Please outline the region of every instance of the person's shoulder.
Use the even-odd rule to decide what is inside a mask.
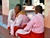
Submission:
[[[10,11],[14,11],[14,9],[10,9]]]
[[[26,14],[26,12],[24,12],[23,10],[18,13],[20,14]]]
[[[20,14],[19,14],[20,17],[24,15]]]
[[[36,13],[33,17],[35,18],[37,15]]]
[[[36,13],[31,19],[36,19],[36,15],[37,17]]]

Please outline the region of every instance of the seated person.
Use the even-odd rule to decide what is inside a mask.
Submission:
[[[12,8],[9,12],[8,17],[8,24],[7,27],[9,31],[10,29],[11,23],[13,22],[16,16],[21,10],[21,5],[19,4],[17,4],[13,10]]]
[[[12,24],[17,16],[16,16],[21,10],[21,5],[19,4],[17,4],[13,10],[12,8],[9,12],[8,17],[8,23],[7,28],[10,32],[10,28]]]
[[[29,21],[31,19],[29,19],[24,11],[20,11],[22,12],[19,12],[15,20],[12,24],[11,28],[10,32],[11,30],[12,35],[15,35],[16,31],[20,28],[23,29]]]

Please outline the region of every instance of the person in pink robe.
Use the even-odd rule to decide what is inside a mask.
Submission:
[[[29,21],[30,20],[24,11],[21,11],[21,13],[20,11],[18,15],[15,19],[13,23],[12,21],[11,30],[10,31],[11,35],[14,35],[14,37],[16,32],[19,28],[23,29],[24,29],[24,28]]]
[[[30,19],[32,20],[28,22],[26,27],[23,29],[21,30],[20,28],[17,32],[16,30],[16,35],[17,33],[19,37],[22,38],[44,38],[44,19],[42,13],[42,6],[38,5],[35,7],[35,11],[36,15],[32,17],[34,18]],[[23,32],[24,32],[24,33],[23,34]]]

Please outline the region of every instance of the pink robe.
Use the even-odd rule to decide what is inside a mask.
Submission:
[[[43,15],[39,13],[34,16],[29,23],[27,23],[27,26],[23,29],[24,31],[27,31],[25,32],[26,34],[25,34],[24,33],[22,34],[22,32],[21,32],[22,30],[19,30],[15,33],[18,34],[20,36],[20,38],[29,38],[30,37],[30,38],[43,38],[44,37],[44,18],[43,18]],[[18,31],[20,31],[19,33]],[[29,33],[27,33],[28,31]],[[31,30],[31,31],[30,31]],[[29,31],[30,31],[30,32]],[[28,37],[27,37],[28,36]]]
[[[15,33],[19,28],[20,26],[21,28],[29,22],[29,18],[25,15],[20,14],[18,17],[16,17],[15,21],[11,23],[11,30],[10,31],[11,35],[14,35]]]

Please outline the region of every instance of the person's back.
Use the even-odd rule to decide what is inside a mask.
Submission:
[[[23,14],[25,15],[21,14],[19,15],[22,17],[22,21],[20,27],[21,27],[27,24],[30,20],[27,15]]]
[[[42,14],[39,13],[33,17],[32,20],[33,24],[31,25],[33,25],[32,30],[32,32],[39,33],[45,32],[44,31],[44,19]],[[35,21],[35,25],[34,23]],[[33,23],[33,21],[34,21],[34,22]],[[29,28],[29,27],[28,26],[28,28]]]
[[[41,36],[41,38],[45,37],[43,35],[44,35],[44,19],[42,14],[42,7],[39,5],[35,7],[35,13],[37,14],[35,16],[34,15],[30,22],[27,24],[27,26],[24,28],[24,30],[29,31],[31,29],[31,35],[32,35],[32,38],[33,38],[33,36],[36,38],[36,37],[39,38]],[[37,36],[35,37],[35,35]],[[40,35],[39,37],[38,35]],[[37,35],[37,34],[39,34]],[[42,37],[43,36],[43,37]]]
[[[22,27],[27,24],[30,20],[29,18],[24,11],[22,11],[17,15],[19,16],[15,19],[16,23],[15,25],[19,25],[17,26]]]

